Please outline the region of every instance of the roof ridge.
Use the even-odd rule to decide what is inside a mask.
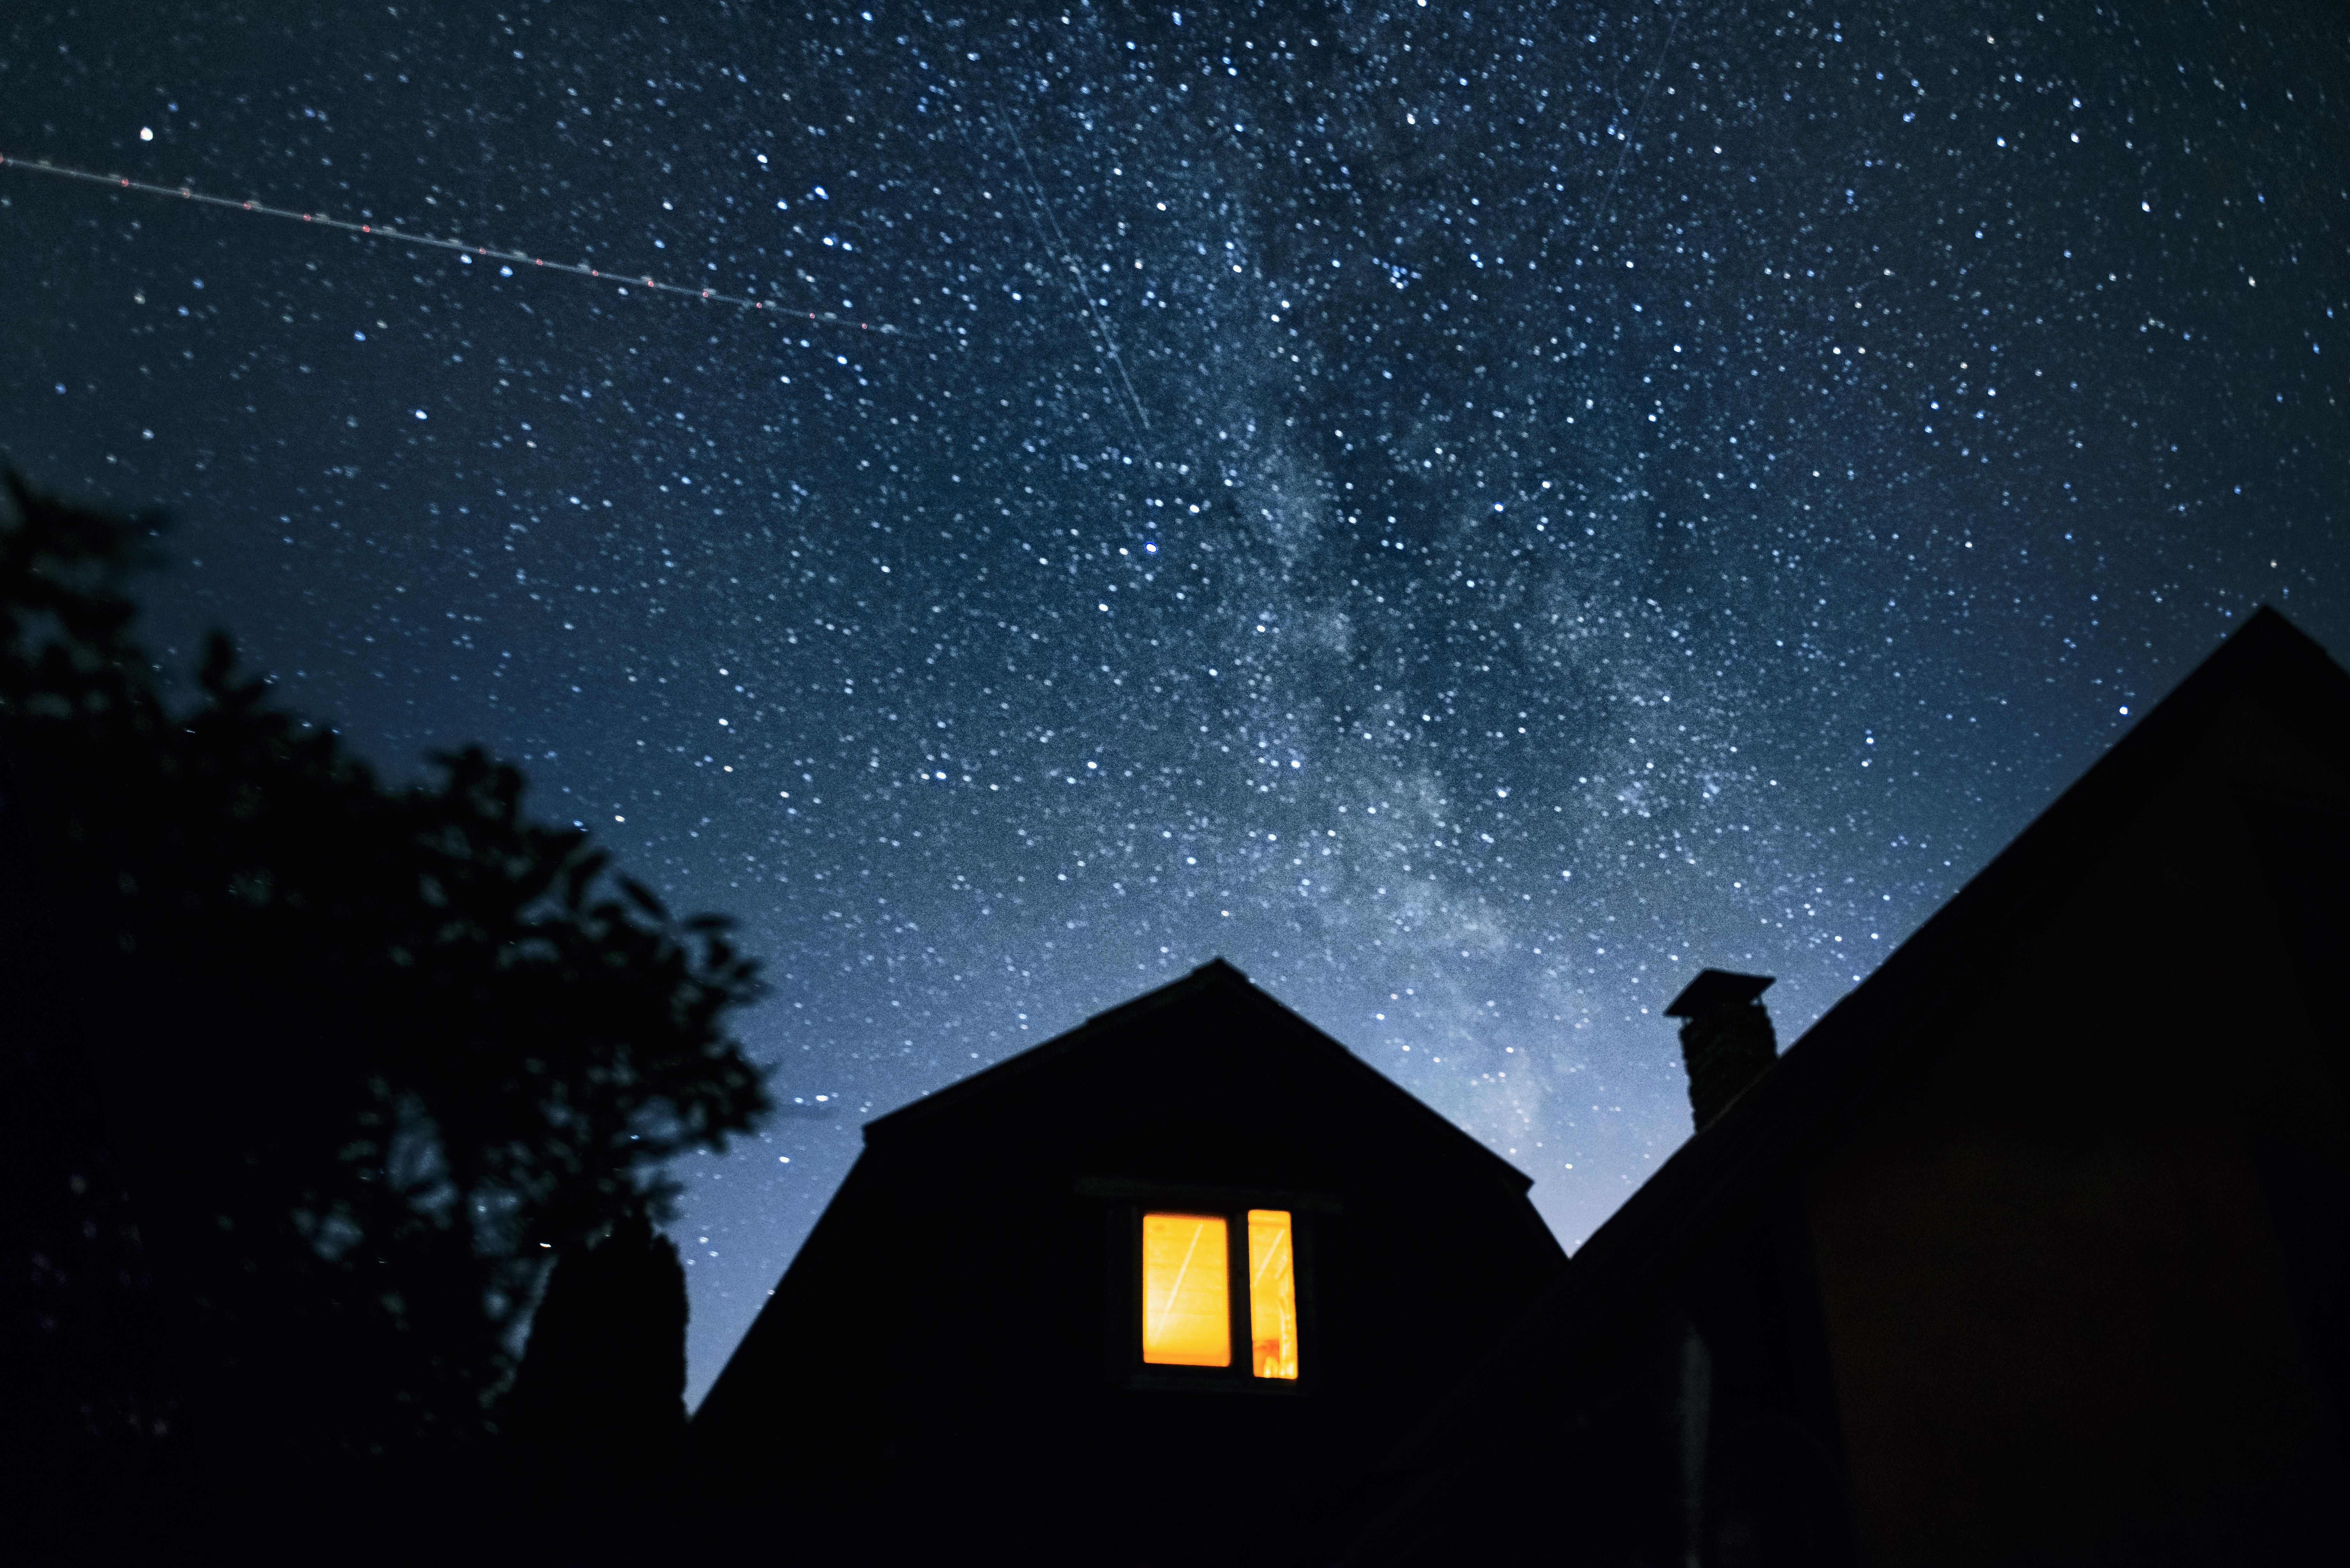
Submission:
[[[1411,1114],[1426,1118],[1485,1158],[1495,1176],[1521,1193],[1532,1188],[1533,1179],[1314,1023],[1259,986],[1236,966],[1218,956],[1175,981],[1083,1021],[1070,1030],[864,1124],[867,1147],[887,1144],[938,1115],[1052,1065],[1093,1044],[1104,1033],[1128,1025],[1139,1015],[1174,1006],[1219,990],[1230,990],[1277,1013],[1335,1057],[1364,1071]]]

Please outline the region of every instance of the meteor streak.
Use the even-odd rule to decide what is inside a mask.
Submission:
[[[47,174],[118,189],[181,199],[206,205],[299,222],[347,233],[577,275],[667,295],[733,306],[770,315],[889,335],[902,335],[902,329],[890,324],[858,321],[830,311],[806,311],[776,301],[661,282],[649,275],[632,275],[580,264],[551,261],[520,251],[484,246],[376,223],[356,223],[249,200],[242,201],[197,192],[188,186],[169,186],[60,165],[43,160],[0,155],[0,166]]]

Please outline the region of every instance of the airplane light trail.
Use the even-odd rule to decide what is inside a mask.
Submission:
[[[445,237],[421,234],[383,224],[352,222],[248,200],[242,201],[197,192],[188,186],[168,186],[66,166],[42,160],[0,155],[0,167],[20,169],[119,189],[182,199],[211,206],[305,223],[363,236],[384,239],[591,278],[672,296],[734,306],[777,316],[891,335],[903,335],[897,326],[857,321],[830,311],[806,311],[775,301],[660,282],[650,276],[632,275],[577,264],[546,260],[525,252],[473,244]]]

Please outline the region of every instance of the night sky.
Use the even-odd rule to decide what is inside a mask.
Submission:
[[[1437,6],[817,10],[714,4],[18,6],[0,27],[0,151],[776,301],[764,314],[0,168],[0,458],[49,488],[174,516],[150,634],[184,665],[211,623],[396,778],[472,739],[526,764],[541,815],[582,825],[679,909],[733,914],[775,990],[741,1024],[785,1111],[733,1153],[681,1167],[697,1400],[858,1152],[858,1124],[1220,955],[1523,1169],[1561,1241],[1576,1245],[1686,1136],[1690,1113],[1666,1000],[1702,965],[1766,972],[1783,1042],[1836,1001],[2262,601],[2345,648],[2344,363],[2350,356],[2350,25],[2334,6]]]

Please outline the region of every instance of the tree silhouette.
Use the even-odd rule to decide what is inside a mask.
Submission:
[[[766,1107],[761,1076],[725,1033],[725,1017],[758,992],[754,964],[731,949],[720,919],[674,919],[577,832],[536,826],[522,811],[523,775],[474,749],[439,757],[436,785],[388,789],[332,732],[278,708],[214,633],[190,702],[174,705],[134,631],[129,584],[152,527],[34,494],[11,474],[0,516],[0,1411],[19,1483],[26,1474],[306,1471],[483,1452],[546,1262],[608,1231],[641,1240],[662,1161],[686,1149],[720,1147]]]
[[[685,1334],[688,1311],[684,1272],[674,1243],[657,1233],[642,1210],[630,1210],[604,1235],[556,1262],[532,1321],[528,1344],[506,1405],[504,1434],[515,1476],[540,1518],[557,1521],[576,1537],[566,1555],[575,1560],[594,1556],[597,1538],[630,1534],[660,1499],[684,1438]]]

